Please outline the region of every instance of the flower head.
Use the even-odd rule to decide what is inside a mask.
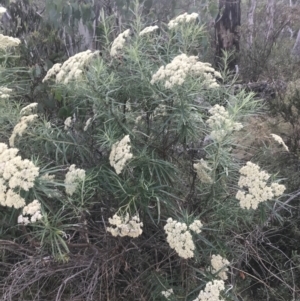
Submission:
[[[21,119],[19,123],[14,127],[13,132],[10,138],[9,139],[9,144],[12,148],[13,147],[15,142],[15,138],[18,136],[22,136],[23,134],[26,130],[29,124],[35,121],[38,116],[37,114],[34,114],[30,115],[21,117]]]
[[[192,241],[192,236],[186,224],[184,223],[178,222],[172,219],[173,218],[168,218],[167,223],[164,227],[164,229],[167,235],[167,241],[172,249],[174,249],[180,257],[185,258],[185,259],[192,258],[194,255],[195,246],[193,240]]]
[[[165,66],[161,66],[157,72],[152,76],[150,83],[153,84],[160,81],[164,81],[165,88],[170,89],[176,86],[181,86],[185,80],[188,75],[192,75],[201,77],[204,86],[208,88],[213,88],[217,86],[216,78],[219,73],[214,70],[209,63],[204,63],[200,62],[196,56],[188,56],[185,54],[180,54],[173,59],[171,63],[170,63]]]
[[[171,29],[176,28],[178,25],[186,23],[189,23],[197,19],[199,15],[197,13],[193,13],[189,14],[187,13],[185,13],[178,16],[174,19],[171,20],[168,24],[168,28]]]
[[[150,26],[143,29],[139,34],[139,36],[142,36],[152,32],[158,29],[159,28],[156,24],[155,26]]]
[[[220,292],[224,290],[225,288],[224,281],[222,280],[214,280],[212,281],[207,283],[205,289],[200,291],[200,292],[197,298],[192,301],[224,301],[220,296]]]
[[[10,207],[20,208],[25,206],[25,201],[16,191],[22,190],[27,191],[34,186],[35,179],[39,176],[39,168],[34,165],[31,161],[26,159],[22,160],[20,156],[17,155],[19,150],[15,148],[9,148],[5,143],[0,143],[0,205]]]
[[[115,57],[119,54],[120,50],[122,50],[126,41],[126,39],[129,35],[130,33],[130,29],[128,29],[121,33],[119,34],[117,38],[113,41],[113,44],[112,44],[110,53],[111,57]]]
[[[0,34],[0,49],[6,49],[6,48],[18,46],[21,42],[20,39],[7,36],[6,36],[2,34]]]
[[[29,223],[34,223],[39,220],[42,219],[41,209],[41,205],[38,200],[34,200],[34,201],[30,203],[26,206],[23,208],[22,215],[21,214],[18,218],[18,223],[24,224],[26,225]],[[29,215],[31,217],[24,217],[25,215]]]
[[[125,166],[127,161],[131,159],[134,156],[131,152],[130,139],[129,135],[126,135],[123,139],[113,144],[109,158],[110,164],[115,170],[117,174],[121,173]]]
[[[120,236],[122,237],[127,236],[132,237],[134,238],[139,236],[142,234],[142,230],[143,224],[140,220],[138,215],[136,215],[132,217],[131,218],[127,212],[125,216],[120,216],[116,214],[111,218],[109,218],[109,222],[113,227],[107,227],[107,231],[111,233],[114,236]]]
[[[226,273],[228,270],[227,266],[230,264],[228,260],[220,255],[212,255],[211,260],[211,264],[212,268],[211,271],[213,274],[218,273],[217,276],[218,276],[223,280],[229,279]]]
[[[210,134],[211,138],[215,140],[216,141],[222,141],[225,137],[227,135],[233,132],[234,131],[238,131],[242,129],[243,127],[242,123],[234,122],[229,114],[229,113],[224,107],[217,104],[208,111],[211,115],[207,121],[206,122],[210,128],[212,130]]]
[[[88,50],[78,53],[71,57],[62,64],[57,63],[53,65],[51,69],[49,69],[46,75],[43,80],[43,82],[48,81],[51,77],[55,77],[56,83],[61,83],[66,84],[73,80],[77,80],[81,78],[84,67],[90,62],[92,58],[96,56],[100,52],[98,51],[92,52],[91,50]]]
[[[282,195],[285,189],[285,186],[277,183],[273,183],[269,186],[267,182],[271,176],[267,172],[260,170],[259,166],[251,162],[247,162],[239,171],[241,175],[238,182],[238,185],[241,189],[237,191],[236,197],[240,202],[240,206],[243,208],[251,209],[249,208],[257,209],[259,203],[266,201],[278,196]]]
[[[67,173],[65,177],[65,185],[66,193],[71,196],[74,194],[77,188],[79,183],[85,179],[85,170],[81,169],[76,169],[76,165],[74,164],[69,167],[69,171]]]

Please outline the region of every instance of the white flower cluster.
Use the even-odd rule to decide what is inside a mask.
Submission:
[[[223,280],[229,279],[226,273],[228,270],[227,266],[231,263],[225,258],[224,258],[220,255],[212,255],[211,260],[211,268],[212,266],[211,272],[214,274],[218,273],[217,276],[218,276]]]
[[[35,109],[37,108],[38,104],[39,103],[32,103],[28,105],[21,109],[20,113],[21,115],[25,115],[32,114]]]
[[[234,131],[238,131],[244,127],[241,123],[235,122],[231,119],[228,112],[224,107],[217,104],[209,110],[209,113],[213,116],[210,116],[208,120],[206,122],[208,125],[212,130],[210,134],[211,138],[217,141],[221,141],[226,135],[231,133]]]
[[[193,166],[201,182],[208,184],[212,184],[213,181],[210,175],[210,174],[212,170],[208,165],[206,161],[202,159],[197,163],[194,163]]]
[[[208,88],[213,88],[219,86],[216,80],[216,76],[217,77],[221,78],[221,74],[211,67],[211,64],[198,61],[197,56],[188,56],[185,54],[180,54],[173,59],[171,63],[170,63],[165,66],[161,66],[157,72],[152,76],[150,83],[153,84],[159,81],[165,80],[164,84],[165,88],[171,88],[176,85],[182,85],[189,74],[199,76],[203,79],[203,85]]]
[[[156,24],[155,26],[150,26],[143,29],[139,34],[139,36],[142,36],[154,31],[158,29],[159,28]]]
[[[35,200],[23,208],[22,215],[19,215],[18,219],[18,223],[20,224],[24,224],[26,225],[30,223],[34,223],[37,221],[42,219],[41,209],[41,205],[38,200]],[[30,218],[25,216],[26,215],[32,216]]]
[[[29,124],[36,120],[36,118],[39,116],[36,114],[32,114],[34,115],[23,116],[20,121],[14,128],[11,136],[9,139],[9,144],[12,148],[14,146],[15,140],[16,137],[19,136],[21,137],[27,128]]]
[[[109,158],[110,164],[115,170],[117,174],[120,174],[125,166],[127,161],[131,159],[134,156],[131,152],[130,139],[129,135],[126,135],[123,139],[113,144]]]
[[[177,222],[171,218],[167,218],[167,224],[163,227],[167,235],[167,241],[172,249],[174,249],[180,257],[187,259],[187,258],[191,258],[194,256],[194,252],[195,246],[189,229],[196,232],[200,234],[202,225],[200,221],[195,220],[188,229],[188,227],[185,223]]]
[[[192,21],[196,20],[198,17],[199,16],[198,13],[194,13],[188,14],[189,13],[185,13],[178,16],[174,19],[171,20],[168,24],[168,28],[171,29],[175,28],[176,27],[180,24],[185,23],[190,23]]]
[[[10,207],[20,208],[25,206],[25,200],[18,194],[14,192],[14,189],[22,189],[27,191],[34,186],[34,182],[36,178],[39,174],[39,168],[34,165],[31,161],[26,159],[22,160],[20,156],[16,156],[19,150],[15,148],[9,148],[5,143],[0,143],[0,205]]]
[[[0,34],[0,49],[6,49],[6,48],[18,46],[21,42],[18,38],[15,38],[3,35],[4,34]]]
[[[73,195],[76,190],[79,183],[85,179],[85,170],[81,169],[76,169],[76,165],[74,164],[73,164],[69,167],[69,171],[66,173],[64,184],[65,182],[65,189],[67,194],[71,196]]]
[[[240,206],[243,208],[251,209],[249,208],[257,209],[259,203],[269,200],[275,197],[282,195],[285,190],[285,186],[277,183],[272,183],[269,187],[266,182],[269,180],[270,176],[266,171],[261,171],[259,166],[251,162],[247,162],[245,166],[240,169],[239,171],[241,175],[239,179],[238,185],[240,188],[244,188],[248,191],[238,190],[236,197],[240,202]]]
[[[113,41],[113,44],[112,44],[110,53],[111,57],[116,57],[118,54],[120,49],[121,50],[122,50],[126,41],[127,36],[128,37],[130,33],[130,29],[128,29],[121,33],[119,34],[117,38]]]
[[[207,283],[205,289],[201,291],[200,292],[197,298],[192,301],[222,301],[225,300],[221,298],[219,293],[225,289],[224,281],[222,280],[214,280],[212,281]]]
[[[287,146],[281,137],[275,134],[271,134],[272,138],[281,145],[285,148],[285,150],[289,152],[288,146]]]
[[[57,77],[56,78],[56,83],[60,83],[67,84],[69,81],[78,79],[81,75],[83,71],[84,66],[85,66],[89,63],[91,59],[99,53],[99,51],[92,52],[91,50],[88,50],[78,53],[71,57],[62,64],[54,64],[51,69],[49,69],[43,81],[44,82],[48,80],[53,76]]]
[[[166,299],[170,299],[168,298],[173,294],[174,294],[172,287],[171,289],[165,290],[167,291],[162,291],[161,293]]]
[[[107,227],[107,231],[111,233],[114,236],[120,236],[122,237],[127,236],[135,238],[139,236],[143,233],[142,232],[143,223],[142,223],[137,215],[130,218],[128,213],[127,212],[125,216],[119,216],[116,214],[112,217],[114,218],[109,218],[109,222],[112,226],[116,226],[114,227]]]
[[[5,99],[9,98],[11,96],[9,95],[12,91],[13,90],[6,87],[0,87],[0,98]]]
[[[194,220],[194,222],[193,223],[189,225],[189,229],[194,232],[198,234],[201,233],[202,230],[200,229],[204,226],[203,225],[200,220]]]

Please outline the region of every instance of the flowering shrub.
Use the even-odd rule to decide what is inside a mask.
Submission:
[[[39,107],[39,116],[35,113],[38,103],[31,103],[20,110],[11,100],[14,90],[5,82],[0,90],[2,112],[13,106],[17,116],[12,122],[9,118],[0,124],[9,132],[1,138],[17,148],[8,148],[5,143],[0,143],[0,204],[4,207],[3,220],[11,226],[5,235],[13,240],[15,228],[22,234],[15,240],[20,246],[2,287],[11,282],[10,296],[5,295],[4,300],[19,299],[27,295],[36,294],[32,299],[43,300],[44,289],[49,299],[80,298],[91,300],[97,296],[101,299],[119,300],[120,298],[154,300],[166,298],[170,300],[209,301],[237,298],[240,284],[237,279],[231,283],[238,271],[244,268],[251,250],[248,243],[258,231],[258,225],[265,225],[276,212],[268,205],[284,193],[285,186],[270,180],[272,176],[250,162],[240,169],[242,162],[234,152],[245,149],[236,143],[237,135],[244,135],[249,115],[254,114],[259,105],[253,94],[242,91],[232,92],[230,80],[222,76],[208,61],[208,57],[200,52],[205,30],[197,23],[198,13],[184,14],[165,24],[145,27],[136,10],[136,20],[115,34],[110,22],[101,13],[101,52],[84,51],[72,56],[64,62],[54,64],[43,78],[45,91],[55,99],[54,111],[43,113],[43,106]],[[37,157],[40,169],[31,160],[23,160],[17,154],[19,148],[23,155]],[[229,261],[217,253],[230,257],[232,279],[227,279]],[[27,287],[19,282],[25,272],[29,278]],[[257,207],[261,202],[261,212],[243,210]],[[235,286],[231,293],[221,292],[231,285]],[[25,263],[20,267],[14,265],[18,260]],[[37,258],[32,264],[25,258]],[[13,127],[16,119],[21,116],[21,120]],[[131,217],[130,212],[140,212]],[[27,139],[18,138],[25,134]],[[28,247],[28,253],[21,253]]]

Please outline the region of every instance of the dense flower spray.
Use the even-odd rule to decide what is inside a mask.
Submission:
[[[160,81],[164,81],[164,87],[170,89],[176,86],[181,86],[185,80],[188,75],[200,76],[202,78],[203,86],[209,88],[214,88],[219,86],[216,80],[216,76],[217,77],[221,78],[221,74],[211,67],[211,64],[207,63],[203,63],[198,60],[197,56],[188,56],[185,54],[180,54],[173,59],[171,63],[170,63],[165,66],[161,66],[157,72],[152,76],[150,83],[153,84]]]
[[[15,148],[9,148],[5,143],[0,143],[0,205],[5,206],[11,207],[18,208],[25,206],[25,201],[18,193],[20,189],[27,191],[34,186],[35,179],[39,176],[39,168],[34,165],[32,161],[25,159],[24,161],[18,154],[19,150]]]
[[[268,181],[270,176],[267,172],[260,170],[259,166],[251,162],[247,162],[246,166],[242,167],[239,171],[241,175],[239,179],[238,185],[241,189],[237,191],[236,198],[240,201],[240,205],[242,208],[251,209],[249,208],[257,209],[259,203],[281,196],[285,190],[285,186],[277,183],[271,183],[271,185],[268,185]]]
[[[196,220],[188,227],[185,223],[177,222],[171,218],[167,218],[167,224],[163,227],[167,235],[167,241],[172,249],[174,249],[180,257],[187,259],[193,257],[194,255],[195,246],[193,241],[192,236],[189,230],[193,230],[196,234],[201,232],[202,223],[198,220]]]
[[[99,51],[92,52],[91,50],[88,50],[78,53],[71,57],[62,64],[54,64],[51,69],[50,68],[42,82],[48,81],[51,77],[55,77],[56,83],[61,83],[66,84],[72,80],[76,80],[80,78],[83,72],[84,67],[89,63],[91,59],[99,54]]]
[[[186,23],[189,23],[196,20],[199,16],[197,13],[193,13],[189,14],[188,13],[184,13],[171,20],[168,24],[168,28],[171,29],[176,28],[178,25]]]

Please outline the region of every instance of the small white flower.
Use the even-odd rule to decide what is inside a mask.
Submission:
[[[169,299],[170,296],[174,294],[172,287],[171,289],[165,290],[167,291],[162,291],[161,294],[167,299]]]

